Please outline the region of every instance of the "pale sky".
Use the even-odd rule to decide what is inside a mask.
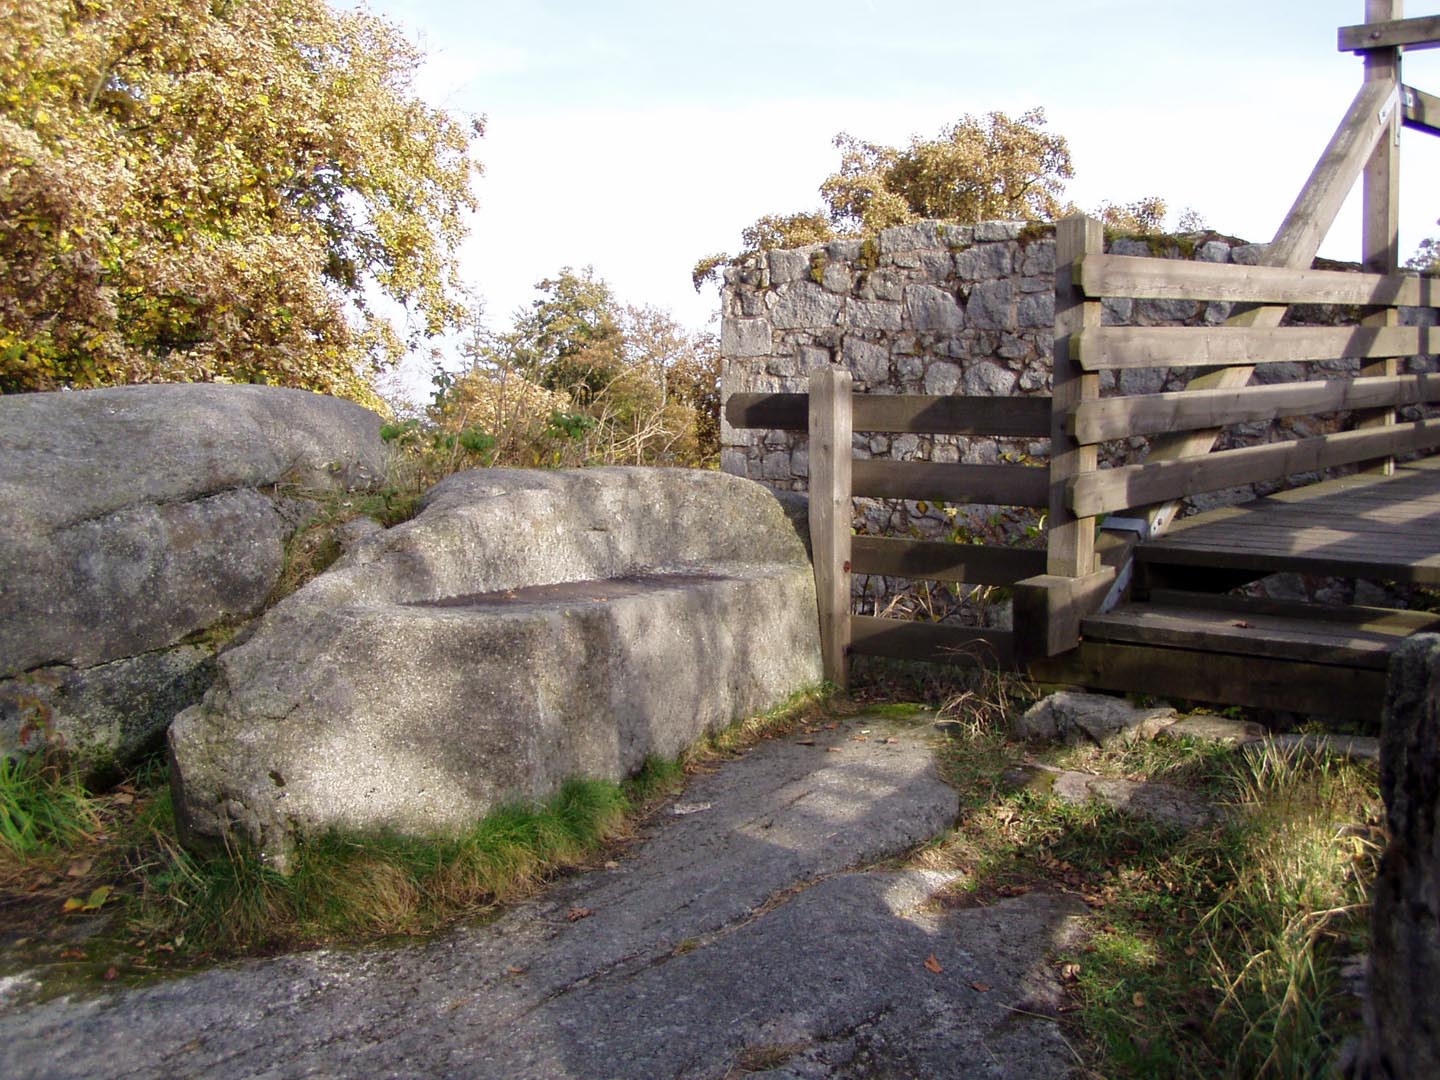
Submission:
[[[481,206],[464,252],[465,275],[485,298],[492,329],[534,298],[533,284],[563,267],[593,265],[624,302],[655,304],[693,328],[705,327],[718,306],[714,288],[695,294],[689,270],[700,255],[739,249],[739,230],[762,214],[819,208],[818,184],[838,163],[831,139],[841,129],[867,141],[903,145],[913,133],[929,137],[962,115],[1045,107],[1049,129],[1067,137],[1076,173],[1066,195],[1084,208],[1160,194],[1175,211],[1193,207],[1212,228],[1254,241],[1270,240],[1361,82],[1361,60],[1335,49],[1336,28],[1363,21],[1364,0],[986,0],[729,1],[704,5],[650,0],[371,0],[370,7],[399,25],[428,55],[417,89],[432,105],[489,116],[489,131],[478,147],[486,172],[476,183]],[[1437,232],[1440,139],[1408,130],[1402,141],[1402,254]],[[1352,260],[1360,246],[1357,192],[1321,253]],[[1440,95],[1440,49],[1406,55],[1404,81]],[[1411,2],[1407,15],[1436,14],[1440,5]]]

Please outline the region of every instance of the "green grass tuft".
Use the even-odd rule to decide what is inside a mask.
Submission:
[[[12,858],[21,859],[81,841],[97,830],[99,821],[90,796],[74,775],[46,762],[40,754],[16,760],[0,756],[0,847]]]

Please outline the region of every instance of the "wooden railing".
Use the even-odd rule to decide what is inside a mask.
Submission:
[[[1044,571],[1046,552],[993,545],[963,544],[852,534],[852,497],[1035,507],[1049,505],[1049,470],[1042,466],[957,464],[853,458],[851,446],[854,431],[1045,439],[1053,421],[1048,397],[1006,398],[953,396],[853,394],[850,372],[826,367],[811,372],[809,394],[735,394],[726,401],[726,417],[731,426],[809,432],[810,526],[826,677],[842,685],[847,679],[849,653],[1010,667],[1016,659],[1013,632],[851,614],[851,578],[858,573],[976,585],[1009,586]]]
[[[1085,519],[1200,493],[1440,447],[1440,419],[1419,420],[1102,470],[1089,467],[1066,479],[1066,504],[1076,518]],[[1085,392],[1063,413],[1063,426],[1081,448],[1134,435],[1212,429],[1231,424],[1338,410],[1381,409],[1440,401],[1440,375],[1427,374],[1348,377],[1272,385],[1190,389],[1171,393],[1103,398]],[[1114,327],[1088,326],[1068,336],[1068,358],[1083,374],[1142,367],[1252,367],[1264,363],[1348,359],[1371,360],[1440,352],[1440,335],[1434,328],[1380,324],[1348,327]],[[1440,307],[1437,281],[1418,277],[1196,263],[1103,254],[1096,247],[1073,260],[1073,282],[1085,306],[1099,309],[1102,298],[1166,298],[1270,304],[1295,302],[1353,304],[1390,310],[1399,305]]]

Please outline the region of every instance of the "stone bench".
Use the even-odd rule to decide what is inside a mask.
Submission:
[[[454,475],[435,487],[418,518],[365,540],[325,573],[267,613],[250,639],[220,655],[218,680],[203,701],[175,718],[169,743],[182,836],[194,846],[234,836],[282,866],[295,838],[330,831],[454,834],[503,803],[544,799],[573,775],[620,779],[639,769],[647,755],[674,756],[705,733],[767,708],[821,677],[813,577],[805,545],[803,507],[747,480],[710,472],[640,468],[605,468],[559,472],[493,469]]]

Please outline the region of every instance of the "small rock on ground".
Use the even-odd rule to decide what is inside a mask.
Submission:
[[[1117,811],[1164,825],[1187,829],[1204,828],[1225,821],[1225,811],[1192,791],[1162,782],[1105,777],[1038,764],[1024,764],[1006,771],[1002,778],[1009,786],[1051,794],[1067,803],[1082,805],[1094,799]]]

